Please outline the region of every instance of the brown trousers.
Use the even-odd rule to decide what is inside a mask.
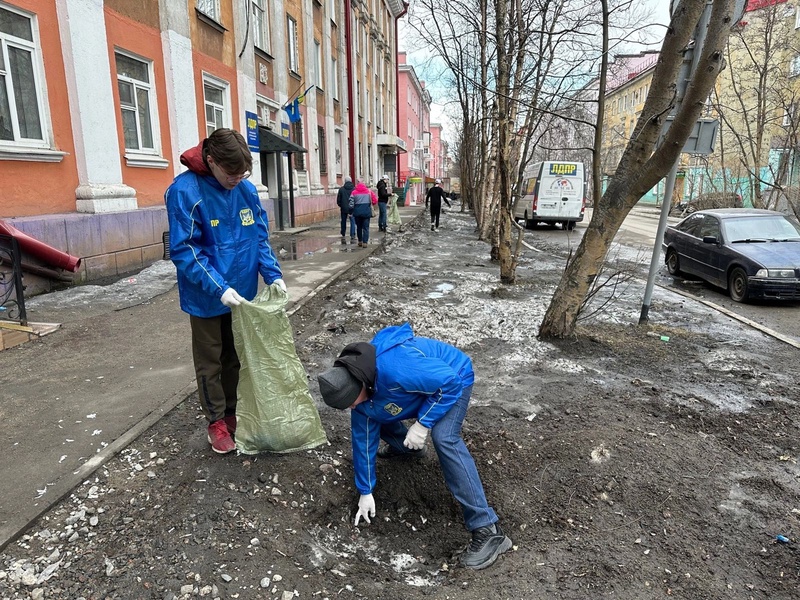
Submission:
[[[237,389],[239,377],[240,363],[235,349],[232,328],[232,315],[228,313],[216,317],[206,318],[190,316],[193,358],[196,374],[198,393],[202,409],[210,423],[216,421],[227,415],[235,415],[237,400]]]

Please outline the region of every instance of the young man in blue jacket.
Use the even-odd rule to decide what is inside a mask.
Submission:
[[[497,514],[488,504],[475,463],[460,435],[474,381],[471,359],[455,347],[437,340],[414,336],[409,323],[388,327],[376,334],[370,343],[361,342],[346,346],[332,368],[317,376],[323,400],[334,409],[351,409],[352,448],[356,487],[361,495],[355,520],[357,526],[362,518],[369,524],[376,511],[373,491],[376,485],[375,458],[422,457],[429,433],[436,450],[447,486],[461,506],[466,527],[472,534],[472,540],[460,559],[463,565],[477,570],[488,567],[513,544],[500,527]],[[409,429],[402,420],[416,419]],[[379,450],[381,438],[387,445]]]
[[[214,452],[224,454],[236,449],[231,435],[235,434],[237,391],[240,365],[233,341],[231,308],[256,297],[259,274],[267,284],[277,283],[285,291],[281,270],[269,243],[267,216],[261,205],[255,186],[247,180],[252,168],[252,156],[244,138],[234,130],[224,128],[216,130],[199,145],[181,155],[181,161],[189,170],[177,176],[165,194],[169,223],[170,256],[176,267],[181,309],[190,315],[193,357],[201,406],[209,422],[208,440]]]

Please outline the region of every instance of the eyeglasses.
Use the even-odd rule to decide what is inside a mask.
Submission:
[[[231,175],[225,172],[224,170],[220,169],[225,176],[228,183],[237,183],[241,181],[250,177],[251,173],[250,171],[245,171],[244,173],[237,175]]]

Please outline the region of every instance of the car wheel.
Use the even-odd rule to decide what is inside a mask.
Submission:
[[[744,270],[739,267],[735,267],[731,272],[728,279],[728,291],[731,299],[737,302],[743,302],[747,300],[748,294],[748,279]]]
[[[669,274],[673,276],[677,276],[680,275],[680,268],[679,259],[677,251],[670,247],[667,252],[666,259],[666,263]]]
[[[574,230],[576,225],[576,222],[572,221],[569,221],[566,228],[571,231],[572,230]]]
[[[526,229],[533,229],[535,225],[534,221],[528,219],[528,215],[527,211],[525,211],[524,216],[524,225]]]

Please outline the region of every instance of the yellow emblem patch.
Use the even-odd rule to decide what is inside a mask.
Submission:
[[[245,226],[253,225],[255,223],[252,210],[248,208],[249,209],[244,209],[240,211],[240,217],[242,225]]]
[[[402,408],[397,405],[393,403],[390,403],[384,406],[384,410],[385,410],[391,414],[392,416],[396,416],[402,412]]]

